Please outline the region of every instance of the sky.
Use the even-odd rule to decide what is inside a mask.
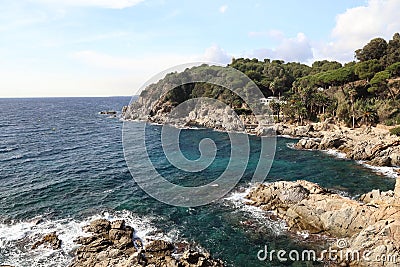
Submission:
[[[135,0],[0,0],[0,97],[37,97],[134,95],[143,84],[160,72],[177,65],[193,62],[212,62],[228,64],[232,57],[266,58],[300,62],[311,65],[314,60],[336,60],[343,63],[354,60],[354,51],[376,36],[390,40],[395,32],[400,32],[400,0],[337,0],[333,1],[309,0],[258,0],[236,1],[205,0],[201,1]]]

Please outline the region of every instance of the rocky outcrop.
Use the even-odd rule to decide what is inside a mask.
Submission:
[[[261,183],[248,194],[249,204],[257,206],[267,211],[272,211],[280,218],[285,220],[290,231],[306,231],[312,234],[325,234],[332,237],[345,239],[348,247],[340,247],[344,252],[351,250],[363,252],[367,250],[370,259],[375,259],[384,252],[388,255],[400,257],[400,200],[399,196],[400,180],[396,183],[396,193],[392,191],[382,192],[375,190],[360,197],[359,201],[347,198],[331,192],[311,182],[301,180],[294,182],[281,181],[266,185]],[[354,266],[377,266],[376,262],[363,259],[357,261],[347,260],[340,262],[346,267],[348,263]],[[380,266],[396,266],[389,262],[379,262]]]
[[[98,113],[101,115],[117,115],[117,112],[113,110],[109,110],[107,111],[102,111]]]
[[[35,249],[42,245],[50,248],[56,250],[61,248],[61,245],[62,241],[61,241],[56,233],[57,232],[53,232],[44,236],[41,240],[38,241],[33,244],[32,249]]]
[[[326,123],[321,123],[317,124],[313,124],[311,130],[304,130],[305,126],[293,127],[276,126],[278,134],[285,134],[297,137],[303,137],[293,146],[298,149],[313,149],[324,150],[333,149],[346,154],[346,158],[364,161],[373,166],[400,166],[400,138],[396,136],[391,135],[387,129],[382,129],[369,127],[365,128],[351,129],[344,127],[333,126]]]
[[[144,246],[142,240],[134,237],[134,229],[126,225],[124,220],[120,220],[111,222],[104,219],[99,219],[92,222],[88,226],[84,227],[85,231],[91,233],[91,236],[79,237],[75,242],[82,245],[76,250],[74,260],[70,267],[93,267],[110,266],[117,267],[140,266],[173,266],[191,267],[224,266],[222,261],[214,259],[208,254],[186,249],[180,257],[175,255],[176,249],[174,244],[163,240],[155,240],[150,242]]]

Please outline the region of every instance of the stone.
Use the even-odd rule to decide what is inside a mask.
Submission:
[[[246,197],[250,200],[249,205],[258,206],[268,211],[274,211],[279,219],[283,219],[288,226],[289,231],[298,232],[307,232],[311,234],[325,234],[331,237],[340,238],[346,238],[349,250],[362,252],[368,250],[371,254],[370,259],[385,253],[399,258],[400,246],[400,207],[396,193],[399,189],[399,178],[397,179],[395,191],[386,191],[374,190],[361,196],[359,200],[350,199],[331,192],[322,188],[316,184],[301,180],[293,182],[281,181],[269,184],[260,184],[253,188]],[[363,260],[359,262],[336,262],[336,266],[377,266],[375,262],[368,262]],[[397,266],[389,262],[381,266]]]
[[[87,232],[90,232],[98,234],[102,233],[106,233],[110,230],[111,226],[111,225],[110,221],[103,219],[98,219],[91,222],[90,225],[87,226],[83,229]]]
[[[394,194],[396,198],[400,198],[400,177],[396,178],[396,181],[394,190]]]
[[[104,219],[92,221],[88,226],[83,228],[92,233],[92,236],[86,237],[79,237],[74,241],[82,246],[75,250],[75,256],[70,267],[94,267],[101,266],[108,267],[153,266],[179,267],[186,266],[190,267],[201,266],[224,266],[222,261],[211,258],[209,254],[197,252],[198,257],[198,261],[194,264],[185,265],[186,263],[175,257],[173,253],[176,249],[173,243],[162,240],[154,240],[147,245],[145,250],[142,249],[144,246],[141,240],[137,238],[133,239],[134,231],[132,227],[125,224],[125,221],[119,220],[111,222]]]
[[[112,221],[111,224],[111,229],[117,229],[124,230],[125,228],[125,221],[123,220],[115,220],[117,221]]]
[[[57,232],[53,232],[44,236],[41,240],[36,242],[32,247],[32,249],[35,249],[42,245],[49,247],[55,250],[60,249],[61,247],[62,241],[61,241],[56,233]]]
[[[370,162],[371,165],[376,166],[391,166],[391,161],[390,157],[386,156],[382,156],[384,157],[376,157],[372,160]]]

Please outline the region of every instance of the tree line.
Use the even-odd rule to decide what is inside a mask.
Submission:
[[[382,123],[389,125],[400,124],[400,33],[395,33],[392,39],[387,41],[382,38],[375,38],[371,40],[363,47],[355,51],[355,60],[344,64],[339,62],[326,60],[316,61],[310,66],[296,62],[285,62],[281,60],[238,58],[234,58],[228,66],[243,72],[259,87],[265,97],[276,96],[282,101],[271,101],[270,107],[278,120],[302,123],[307,120],[312,121],[320,121],[330,118],[353,127]],[[190,83],[176,88],[163,97],[163,101],[176,105],[190,98],[207,97],[218,99],[224,102],[243,114],[247,114],[249,108],[239,96],[222,87],[205,83]],[[180,73],[171,73],[157,83],[149,86],[142,94],[144,95],[170,84],[185,83],[189,76],[208,77],[216,77],[232,88],[241,88],[246,92],[246,88],[250,88],[249,82],[234,75],[228,78],[226,73],[219,73],[218,68],[203,65],[186,70]]]

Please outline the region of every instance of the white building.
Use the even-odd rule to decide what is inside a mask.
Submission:
[[[261,97],[260,102],[265,105],[269,105],[272,101],[276,102],[280,104],[283,104],[287,102],[285,101],[281,101],[278,97],[272,96],[271,96],[267,98],[262,98]]]

